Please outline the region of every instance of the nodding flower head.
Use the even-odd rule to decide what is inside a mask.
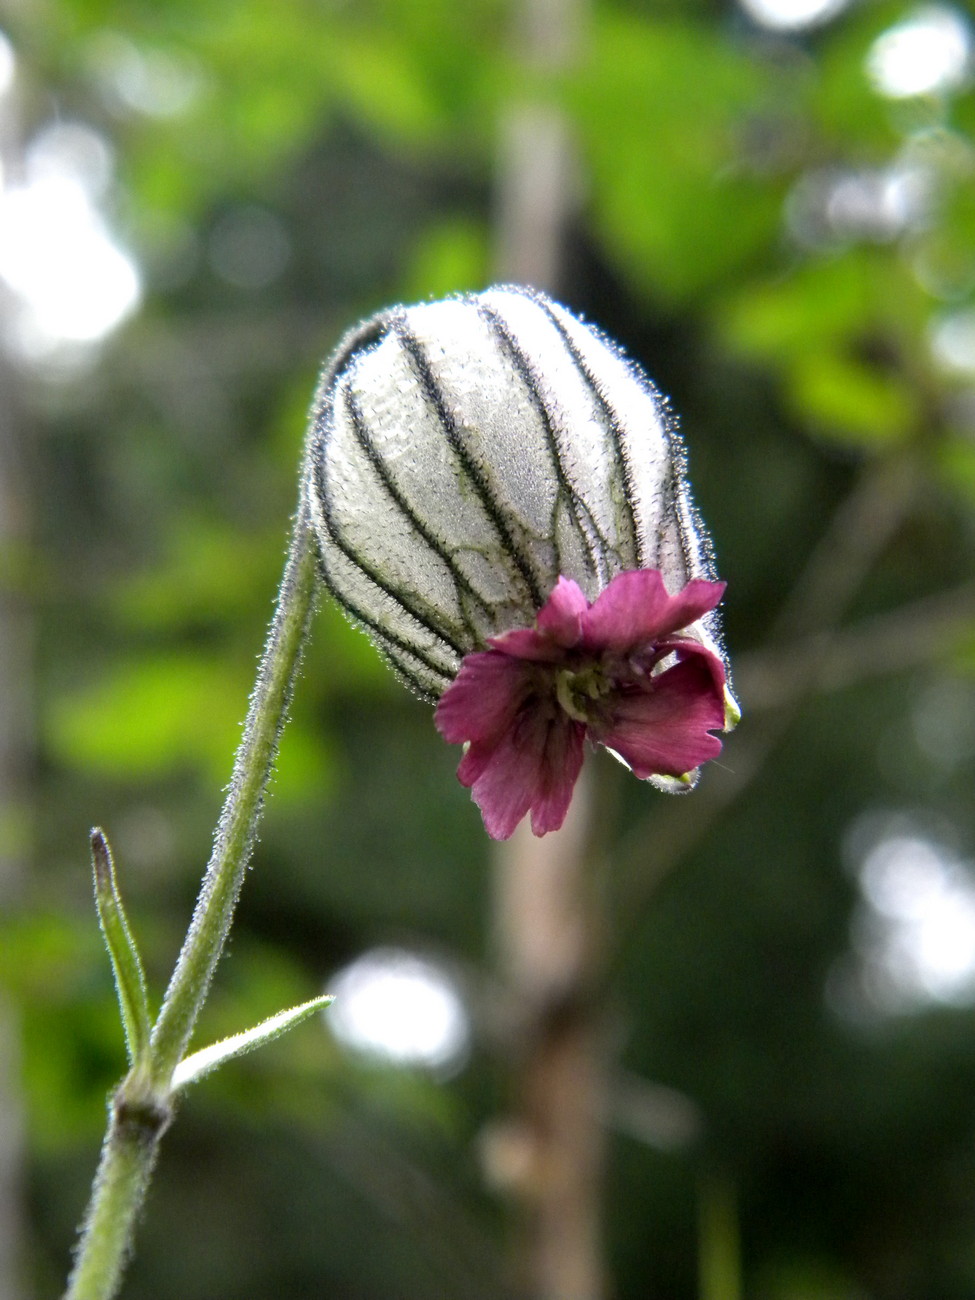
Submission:
[[[382,312],[348,334],[326,369],[313,408],[305,484],[324,580],[345,611],[366,630],[409,687],[437,706],[436,723],[447,740],[468,745],[458,775],[472,790],[491,836],[504,839],[527,812],[538,835],[562,824],[587,739],[610,749],[640,777],[672,791],[693,786],[699,764],[721,750],[713,730],[730,728],[739,714],[729,690],[716,607],[724,587],[714,576],[711,548],[686,486],[684,451],[666,405],[648,379],[604,336],[537,291],[505,285],[486,292]]]

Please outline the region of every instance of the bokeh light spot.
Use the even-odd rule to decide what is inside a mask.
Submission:
[[[378,948],[365,953],[340,972],[328,987],[335,1000],[324,1014],[337,1040],[352,1052],[400,1066],[418,1066],[446,1074],[462,1065],[470,1043],[467,1014],[455,981],[442,966],[405,949]]]
[[[111,153],[103,138],[82,124],[62,123],[41,131],[26,151],[23,180],[0,193],[0,274],[17,298],[7,341],[25,358],[39,360],[66,345],[89,345],[101,340],[137,308],[141,286],[134,262],[114,240],[96,203],[108,187],[111,176]]]
[[[16,72],[16,58],[14,48],[8,37],[0,30],[0,96],[5,95],[12,88]]]
[[[971,58],[971,30],[966,20],[954,9],[941,6],[929,6],[917,10],[907,19],[886,31],[874,42],[867,56],[867,72],[874,86],[883,95],[890,98],[906,98],[949,91],[960,87],[967,79]]]
[[[846,7],[848,0],[740,0],[742,7],[755,22],[768,28],[783,31],[796,31],[823,23],[834,17]]]
[[[940,838],[905,815],[867,817],[854,827],[848,841],[854,845],[852,862],[861,893],[861,903],[853,919],[853,939],[858,965],[856,974],[857,998],[873,1013],[887,1014],[909,1010],[934,1002],[964,1006],[975,1001],[975,869]]]

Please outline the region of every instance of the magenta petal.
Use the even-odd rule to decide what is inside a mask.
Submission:
[[[457,677],[438,702],[435,713],[435,723],[440,734],[450,743],[472,742],[494,738],[513,726],[519,709],[530,689],[526,670],[519,660],[491,651],[470,653],[464,659]]]
[[[496,651],[513,658],[539,662],[559,663],[564,659],[565,651],[549,637],[532,628],[528,629],[516,629],[488,638],[488,644]]]
[[[722,691],[716,688],[712,671],[702,656],[694,656],[657,675],[643,690],[619,691],[613,701],[612,716],[603,727],[590,729],[594,740],[619,754],[641,780],[656,775],[680,776],[721,753],[721,741],[709,732],[724,727],[724,707]]]
[[[461,783],[470,788],[492,838],[507,839],[528,812],[537,836],[562,826],[582,764],[585,737],[616,751],[640,778],[683,775],[721,752],[721,741],[710,733],[725,726],[725,668],[720,658],[693,636],[674,635],[701,618],[720,601],[725,584],[694,580],[675,596],[668,595],[659,571],[647,570],[619,574],[590,607],[577,583],[561,577],[530,628],[516,628],[488,640],[490,649],[469,654],[436,708],[436,726],[447,741],[468,745],[457,770]],[[675,665],[653,675],[654,666],[673,656]],[[561,688],[580,693],[566,703]]]
[[[503,840],[508,839],[529,810],[531,803],[531,791],[527,784],[513,778],[514,764],[509,751],[511,747],[510,737],[505,737],[496,749],[478,755],[477,778],[473,780],[464,775],[465,762],[461,764],[457,774],[463,785],[471,787],[472,797],[480,809],[485,828],[492,839]],[[471,757],[474,747],[464,759]]]
[[[536,618],[536,627],[560,646],[570,648],[577,645],[582,635],[583,622],[589,607],[585,596],[580,587],[572,580],[560,576],[548,599]]]
[[[700,660],[701,666],[707,668],[711,676],[714,687],[723,700],[726,681],[725,665],[719,657],[699,642],[691,638],[671,637],[660,643],[656,648],[658,660],[665,658],[672,652],[676,652],[681,659],[694,658]]]
[[[564,651],[578,644],[582,634],[582,621],[589,607],[583,592],[574,581],[561,577],[537,616],[535,628],[522,628],[509,631],[488,639],[488,643],[503,654],[532,661],[557,663],[564,659]]]
[[[472,796],[480,809],[488,834],[495,839],[507,839],[527,812],[531,811],[533,831],[537,836],[559,828],[564,820],[583,759],[584,727],[563,716],[549,719],[536,715],[523,715],[516,727],[505,732],[494,744],[486,743],[471,746],[458,770],[458,778],[472,789]]]
[[[571,720],[567,725],[551,726],[548,734],[541,781],[531,805],[531,822],[533,833],[540,836],[559,829],[564,822],[584,759],[585,727]]]
[[[641,645],[655,641],[691,624],[717,605],[727,584],[696,579],[691,581],[675,596],[668,595],[659,570],[631,570],[617,575],[600,594],[583,618],[583,639],[586,646],[596,650],[626,653]]]
[[[489,834],[496,839],[506,839],[530,810],[534,832],[539,835],[558,828],[564,820],[583,759],[585,728],[562,712],[553,701],[551,688],[539,692],[539,670],[495,650],[466,655],[457,677],[438,702],[435,718],[438,731],[451,743],[469,743],[458,769],[458,779],[471,789]]]

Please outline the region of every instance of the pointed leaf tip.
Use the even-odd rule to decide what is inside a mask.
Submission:
[[[316,1011],[327,1007],[333,1000],[332,995],[322,995],[306,1002],[279,1012],[249,1029],[212,1044],[188,1056],[177,1066],[172,1079],[172,1089],[177,1091],[201,1079],[231,1059],[244,1055],[281,1036]]]
[[[94,827],[90,832],[90,847],[94,872],[96,879],[96,887],[110,882],[114,874],[111,852],[105,833],[98,827]]]
[[[112,966],[130,1064],[136,1065],[143,1061],[148,1050],[151,1030],[146,982],[142,960],[127,919],[119,890],[110,845],[101,828],[92,828],[90,842],[96,906],[100,925]]]

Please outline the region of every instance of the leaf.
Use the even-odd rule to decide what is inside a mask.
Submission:
[[[612,257],[628,279],[638,278],[654,294],[678,300],[701,294],[741,268],[748,259],[774,245],[780,220],[781,182],[773,185],[733,163],[742,155],[742,133],[751,117],[760,111],[766,78],[764,68],[714,29],[703,25],[606,13],[592,34],[591,55],[566,94],[593,177],[591,201],[596,226]]]
[[[246,706],[250,668],[242,665],[238,671],[224,660],[190,651],[146,655],[141,661],[125,663],[99,681],[59,700],[53,707],[48,722],[51,746],[61,759],[73,765],[131,780],[164,773],[183,764],[203,764],[220,780],[225,779]]]
[[[719,335],[730,349],[749,358],[782,362],[839,338],[847,338],[865,330],[871,318],[871,298],[858,259],[845,257],[827,261],[818,259],[796,270],[785,280],[762,283],[749,282],[746,288],[719,307],[715,317]]]
[[[271,532],[241,536],[240,531],[197,514],[183,514],[171,524],[166,553],[154,566],[119,582],[113,594],[112,606],[123,628],[139,632],[170,633],[176,630],[223,626],[231,618],[238,619],[251,614],[258,600],[265,600],[278,578],[281,526],[277,520]]]
[[[335,52],[335,74],[355,114],[402,143],[422,143],[443,128],[443,121],[421,66],[411,58],[402,41],[392,36],[383,39],[375,33],[371,33],[363,40],[351,34]]]
[[[955,434],[945,438],[937,448],[936,457],[936,465],[940,475],[954,491],[971,501],[975,501],[975,441],[967,434]]]
[[[93,828],[90,840],[96,905],[100,924],[112,964],[130,1064],[135,1066],[144,1061],[149,1044],[150,1026],[146,980],[142,960],[124,909],[108,841],[100,828]]]
[[[333,1000],[331,995],[324,995],[277,1013],[250,1029],[221,1040],[186,1057],[174,1071],[171,1088],[176,1091],[198,1081],[229,1060],[246,1054],[281,1036],[316,1011],[325,1007]]]
[[[880,371],[858,361],[833,352],[817,351],[796,361],[789,376],[787,389],[792,405],[803,420],[825,434],[847,442],[866,445],[891,444],[908,436],[917,419],[915,399],[907,386],[898,376]]]
[[[403,295],[406,300],[442,297],[461,290],[480,291],[488,282],[489,258],[488,233],[484,225],[464,217],[456,217],[431,225],[417,241]]]

